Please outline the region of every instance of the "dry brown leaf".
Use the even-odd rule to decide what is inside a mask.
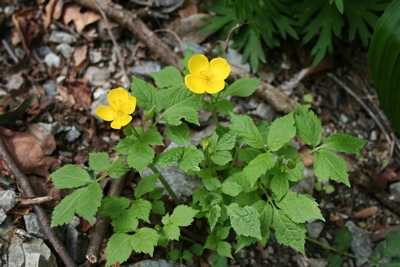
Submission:
[[[73,96],[69,93],[67,88],[59,84],[56,84],[56,89],[58,96],[56,96],[57,100],[58,100],[64,103],[67,103],[69,107],[72,107],[76,102]]]
[[[81,69],[84,64],[87,60],[87,54],[88,46],[86,45],[82,45],[84,46],[77,47],[74,52],[73,56],[75,64],[75,68],[76,67],[79,69]]]
[[[50,24],[53,17],[53,14],[54,10],[57,0],[50,0],[47,4],[45,8],[45,13],[43,13],[44,21],[44,28],[46,29]]]
[[[34,13],[36,12],[36,8],[32,7],[33,8],[26,8],[18,11],[12,15],[12,20],[14,24],[16,29],[23,48],[28,55],[30,55],[30,51],[29,49],[30,45],[34,38],[35,38],[39,35],[41,31],[39,26],[34,20]]]
[[[204,18],[212,17],[208,14],[198,13],[200,14],[193,14],[186,18],[182,19],[177,19],[171,23],[168,27],[168,29],[174,32],[184,41],[190,41],[196,43],[200,43],[206,39],[211,33],[204,33],[200,34],[197,32],[208,24],[204,20]]]
[[[73,95],[77,103],[77,105],[87,110],[88,110],[91,104],[91,92],[86,79],[75,79],[77,80],[73,80],[68,83],[68,88],[69,92]]]
[[[61,198],[61,192],[59,189],[55,188],[53,184],[50,180],[46,181],[46,180],[33,175],[29,177],[29,179],[30,183],[37,197],[49,196],[53,199],[42,204],[50,209],[52,209],[60,202]]]
[[[190,16],[190,15],[197,14],[198,12],[198,8],[196,4],[194,3],[188,3],[188,4],[184,6],[184,8],[178,10],[178,15],[179,13],[180,18],[186,18]]]
[[[53,15],[53,19],[57,20],[60,19],[62,12],[64,4],[64,1],[62,0],[57,0],[57,2],[54,8]]]
[[[306,168],[307,167],[312,167],[314,163],[314,158],[313,154],[309,154],[311,155],[308,155],[302,159],[302,161]],[[300,150],[299,155],[301,157],[307,153],[309,152],[307,148],[304,147]]]
[[[353,217],[356,218],[364,218],[372,216],[376,214],[379,210],[377,206],[372,206],[367,208],[366,208],[359,211],[355,213]]]
[[[14,132],[6,128],[0,127],[0,133],[10,154],[13,158],[20,169],[23,173],[28,174],[34,173],[44,177],[49,181],[49,173],[47,169],[45,160],[43,152],[41,148],[33,137],[26,133],[20,132]]]
[[[371,237],[371,238],[373,242],[377,242],[383,240],[388,233],[395,231],[400,231],[400,225],[389,226],[385,225],[380,225],[375,228],[375,231]]]
[[[37,143],[39,144],[43,151],[44,155],[51,155],[54,151],[56,148],[56,144],[54,136],[43,126],[39,124],[35,123],[33,123],[28,125],[27,129],[27,133],[34,137]]]
[[[84,28],[88,25],[97,21],[101,19],[101,15],[93,11],[89,10],[85,11],[86,12],[81,12],[82,7],[74,3],[64,7],[63,20],[65,25],[68,25],[72,20],[74,24],[78,33],[81,33]]]

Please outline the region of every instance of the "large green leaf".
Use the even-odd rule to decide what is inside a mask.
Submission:
[[[400,15],[400,0],[394,0],[389,6],[379,20],[374,31],[368,55],[368,63],[371,70],[374,85],[379,98],[380,104],[396,131],[400,134],[400,74]]]

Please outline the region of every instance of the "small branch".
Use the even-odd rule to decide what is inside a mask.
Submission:
[[[43,196],[45,197],[28,198],[29,199],[20,197],[19,204],[22,206],[36,205],[44,203],[52,200],[53,198],[49,196]]]
[[[15,63],[18,63],[19,61],[17,57],[16,57],[6,41],[3,38],[1,41],[3,45],[6,49],[8,53]]]
[[[77,267],[77,265],[73,259],[70,255],[62,242],[61,242],[54,229],[50,227],[50,220],[48,215],[43,207],[39,205],[34,205],[33,207],[36,214],[40,222],[44,232],[48,239],[51,244],[62,260],[66,266],[71,267]],[[36,198],[35,192],[31,186],[27,177],[22,173],[9,153],[5,144],[2,137],[0,135],[0,157],[8,167],[15,177],[16,181],[26,197],[32,198]]]
[[[99,215],[98,220],[95,226],[94,231],[89,235],[90,242],[86,254],[86,258],[88,261],[84,266],[91,266],[91,264],[97,263],[100,253],[102,246],[103,241],[110,225],[111,219],[107,216]],[[125,182],[126,175],[118,179],[113,179],[107,196],[116,196],[120,195],[123,186]]]

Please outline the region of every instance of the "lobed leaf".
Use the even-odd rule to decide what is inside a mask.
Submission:
[[[294,127],[295,121],[293,117],[293,112],[286,115],[273,121],[270,127],[267,139],[267,143],[271,151],[276,151],[283,147],[287,143],[295,136],[296,132],[296,128]]]
[[[158,173],[148,176],[144,177],[142,177],[137,186],[134,193],[135,198],[139,198],[145,194],[150,192],[154,190],[156,186],[156,183],[158,179],[159,175]]]
[[[153,160],[155,152],[154,151],[149,145],[140,142],[136,142],[133,146],[127,158],[127,162],[130,167],[137,169],[139,173],[142,173],[143,169],[149,165]]]
[[[91,179],[89,173],[81,167],[76,165],[68,164],[67,164],[51,174],[50,177],[52,180],[55,187],[59,189],[72,188],[80,187],[85,185],[90,182],[91,182]]]
[[[314,155],[314,171],[316,176],[321,179],[326,180],[330,179],[342,182],[343,183],[350,187],[350,184],[348,176],[348,168],[346,163],[341,157],[334,153],[330,151],[325,149],[321,149],[316,151]]]
[[[96,153],[89,153],[89,168],[93,170],[98,172],[102,172],[108,169],[110,165],[110,162],[108,153],[102,152],[98,152]]]
[[[146,253],[150,255],[151,256],[153,256],[154,248],[157,244],[158,239],[159,235],[156,230],[150,228],[144,227],[142,228],[141,228],[131,237],[130,244],[133,250],[134,250],[138,253]]]
[[[247,97],[253,94],[257,87],[260,81],[260,79],[256,78],[243,78],[235,81],[225,90],[221,92],[220,97],[224,97],[229,95],[232,96]]]
[[[118,196],[113,196],[111,197],[106,197],[102,199],[101,204],[101,205],[98,210],[99,213],[109,217],[112,219],[114,219],[120,216],[125,209],[128,208],[131,202],[130,200],[124,197]]]
[[[199,171],[200,169],[198,166],[200,163],[204,158],[204,153],[192,145],[191,146],[184,148],[182,157],[178,164],[179,168],[185,172],[192,171]]]
[[[262,175],[275,166],[275,159],[272,153],[268,152],[260,154],[258,156],[251,161],[250,162],[242,171],[246,174],[251,186],[253,186],[257,180]]]
[[[305,106],[296,103],[298,113],[295,116],[295,120],[296,132],[297,136],[301,138],[306,144],[311,145],[315,147],[321,142],[322,136],[322,127],[321,122],[312,110],[308,110]]]
[[[360,153],[360,149],[368,142],[365,140],[363,140],[345,133],[337,133],[328,137],[320,147],[326,149],[331,150],[335,150],[339,152],[355,153],[353,154]]]
[[[119,158],[114,161],[114,163],[113,161],[109,167],[109,171],[108,173],[109,177],[114,178],[119,178],[126,174],[130,169],[129,167],[124,165],[124,159],[122,158]]]
[[[132,80],[131,89],[132,95],[136,97],[137,101],[137,105],[144,109],[144,110],[149,111],[155,107],[156,112],[159,112],[161,110],[160,106],[160,102],[161,102],[157,95],[155,87],[141,79],[138,78],[134,76],[132,76]]]
[[[128,259],[132,252],[132,248],[130,244],[131,242],[131,235],[129,235],[125,233],[114,233],[109,239],[107,243],[106,252],[107,257],[105,258],[107,259],[106,263],[106,267],[108,267],[118,262],[120,263],[124,262]]]
[[[170,217],[170,222],[178,226],[188,226],[193,222],[194,218],[194,217],[198,212],[198,210],[196,210],[188,206],[184,205],[180,205],[174,208],[174,210]]]
[[[151,73],[150,75],[154,80],[157,87],[162,88],[176,87],[180,87],[184,86],[183,78],[182,75],[178,69],[172,66],[168,66],[155,73]]]
[[[256,209],[250,206],[240,207],[237,203],[233,203],[228,206],[226,206],[228,215],[231,221],[231,224],[236,233],[239,235],[254,237],[261,240],[261,233],[259,215]]]
[[[263,140],[260,133],[255,125],[253,121],[249,116],[245,115],[237,115],[233,113],[230,113],[231,119],[231,123],[230,128],[232,132],[233,133],[237,134],[237,138],[241,140],[246,144],[254,148],[260,148],[258,149],[264,148],[264,145]]]
[[[190,135],[190,130],[187,124],[183,123],[177,126],[167,124],[166,136],[173,142],[179,145],[186,145],[190,142],[190,138],[189,133]]]

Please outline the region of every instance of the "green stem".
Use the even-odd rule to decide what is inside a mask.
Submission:
[[[178,198],[163,176],[162,175],[158,170],[159,169],[155,168],[151,163],[148,167],[156,174],[159,174],[159,179],[160,181],[163,185],[172,198],[175,204],[178,205],[180,204],[180,202]]]
[[[351,258],[364,261],[372,264],[376,264],[375,262],[371,261],[368,259],[359,257],[355,255],[344,251],[340,251],[333,247],[328,244],[324,243],[321,242],[315,239],[308,237],[306,237],[306,240],[313,243],[318,245],[324,248],[346,256]]]
[[[213,107],[212,112],[211,110],[213,118],[218,129],[220,126],[220,125],[217,114],[216,113],[216,106],[213,105],[217,102],[219,95],[219,94],[218,92],[216,99],[216,101],[214,101],[214,99],[212,95],[210,95],[210,101]]]

